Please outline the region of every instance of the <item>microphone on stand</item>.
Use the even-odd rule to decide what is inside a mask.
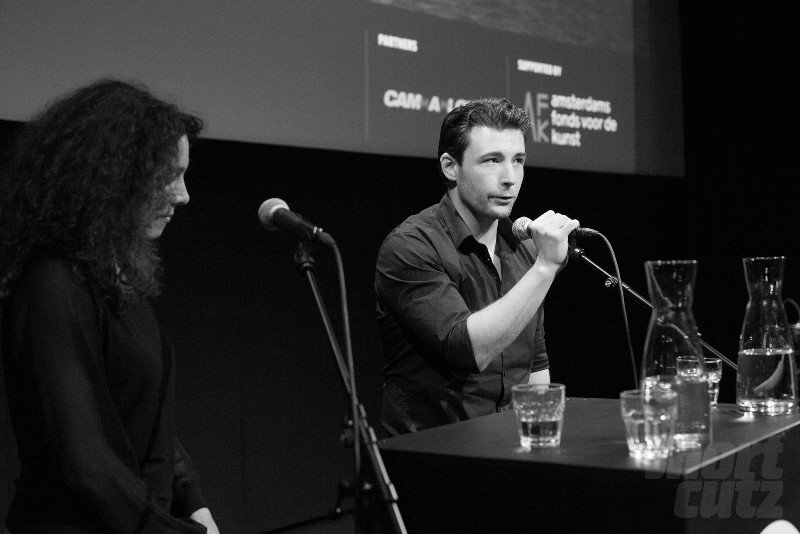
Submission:
[[[570,256],[575,256],[584,252],[576,244],[577,238],[586,238],[600,235],[599,231],[590,228],[580,227],[573,230],[568,237],[569,252]],[[533,232],[531,225],[533,221],[526,217],[520,217],[512,224],[512,232],[518,239],[523,240],[532,238]]]
[[[520,240],[524,240],[532,238],[533,234],[533,229],[531,228],[532,220],[526,217],[520,217],[513,223],[512,230],[513,234]],[[599,232],[591,228],[579,227],[570,232],[570,236],[576,236],[582,238],[599,235]]]
[[[259,208],[258,212],[258,216],[263,226],[270,231],[275,231],[282,229],[291,232],[301,239],[313,242],[318,242],[334,248],[337,245],[334,239],[321,228],[306,220],[299,215],[291,211],[285,201],[278,198],[272,198],[263,202]]]

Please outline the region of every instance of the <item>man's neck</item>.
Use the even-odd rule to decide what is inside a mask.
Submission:
[[[457,211],[468,227],[477,241],[487,247],[489,254],[494,254],[497,236],[498,219],[479,219],[463,204],[453,188],[448,193]]]

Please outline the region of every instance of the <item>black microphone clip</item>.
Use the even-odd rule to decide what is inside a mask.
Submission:
[[[579,227],[572,231],[568,236],[568,252],[569,256],[578,259],[582,258],[584,254],[584,249],[577,246],[577,238],[582,238],[593,237],[599,235],[599,232],[591,228]]]

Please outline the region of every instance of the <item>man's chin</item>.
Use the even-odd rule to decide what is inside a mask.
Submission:
[[[513,207],[513,203],[508,205],[498,206],[494,206],[491,211],[493,218],[498,219],[510,217]]]

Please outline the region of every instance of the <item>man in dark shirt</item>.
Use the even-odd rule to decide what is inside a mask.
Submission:
[[[528,227],[534,244],[514,238],[509,217],[524,178],[525,140],[531,121],[527,114],[504,99],[482,99],[451,110],[442,124],[438,152],[441,172],[448,190],[439,203],[405,220],[386,237],[378,255],[375,282],[378,322],[385,361],[382,424],[390,434],[406,433],[503,410],[511,403],[511,385],[528,382],[545,383],[550,381],[545,345],[541,304],[561,264],[567,260],[567,235],[579,225],[578,221],[548,210]]]

